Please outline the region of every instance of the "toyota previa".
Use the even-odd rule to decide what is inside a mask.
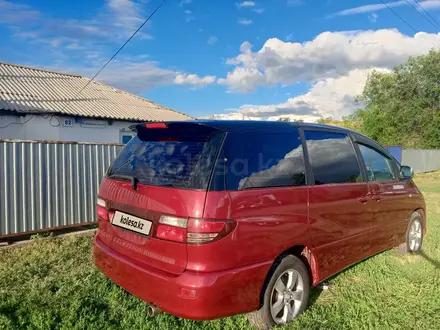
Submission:
[[[249,312],[249,320],[258,327],[265,328],[289,322],[306,309],[311,287],[349,266],[377,253],[398,246],[403,247],[409,252],[419,252],[426,229],[425,203],[422,195],[412,180],[412,168],[400,165],[381,145],[361,134],[342,128],[315,124],[260,121],[196,121],[156,122],[133,125],[136,135],[124,148],[107,172],[100,186],[97,208],[99,228],[93,244],[96,266],[121,287],[149,303],[150,315],[162,311],[187,319],[206,320]]]

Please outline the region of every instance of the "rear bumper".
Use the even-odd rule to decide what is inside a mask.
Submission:
[[[105,245],[97,235],[94,241],[94,254],[96,266],[111,279],[126,290],[147,302],[155,304],[164,311],[179,317],[197,320],[207,320],[255,310],[259,308],[260,294],[265,278],[271,266],[271,261],[221,272],[203,273],[198,273],[186,271],[180,275],[174,275],[135,261],[124,256]]]

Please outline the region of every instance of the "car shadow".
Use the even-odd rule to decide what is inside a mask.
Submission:
[[[425,253],[423,250],[419,252],[420,255],[432,264],[437,268],[440,268],[440,261],[433,259],[429,256],[425,254]]]
[[[318,287],[313,287],[310,292],[309,301],[309,306],[313,306],[318,299],[320,295],[321,295],[324,290]]]

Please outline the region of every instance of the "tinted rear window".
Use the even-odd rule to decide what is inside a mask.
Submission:
[[[195,189],[207,189],[208,184],[219,145],[222,137],[222,133],[206,127],[195,125],[186,125],[163,129],[146,129],[139,131],[137,136],[132,139],[122,151],[106,175],[118,179],[123,179],[129,177],[135,177],[140,184]]]
[[[304,131],[310,163],[312,168],[315,184],[319,185],[324,184],[339,183],[362,182],[361,172],[355,152],[350,140],[346,134],[321,131]]]
[[[227,135],[222,152],[220,154],[219,162],[223,162],[222,166],[216,170],[216,174],[220,173],[222,168],[224,169],[226,178],[226,189],[231,190],[241,190],[245,189],[267,187],[300,186],[305,185],[305,170],[302,145],[297,128],[290,128],[277,132],[269,131],[232,132]]]

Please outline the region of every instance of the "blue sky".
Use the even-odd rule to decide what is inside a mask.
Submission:
[[[413,56],[424,54],[432,48],[440,47],[440,25],[430,24],[423,8],[440,23],[440,0],[420,0],[386,1],[393,10],[413,27],[408,26],[378,0],[274,0],[248,1],[168,0],[152,19],[97,79],[103,82],[140,95],[156,102],[197,117],[214,115],[218,118],[276,119],[282,116],[313,121],[321,117],[331,116],[338,119],[353,112],[356,106],[354,99],[361,91],[367,75],[373,69],[385,71]],[[155,0],[79,0],[75,1],[35,0],[0,1],[0,34],[3,48],[0,61],[92,76],[132,33],[160,2]]]

